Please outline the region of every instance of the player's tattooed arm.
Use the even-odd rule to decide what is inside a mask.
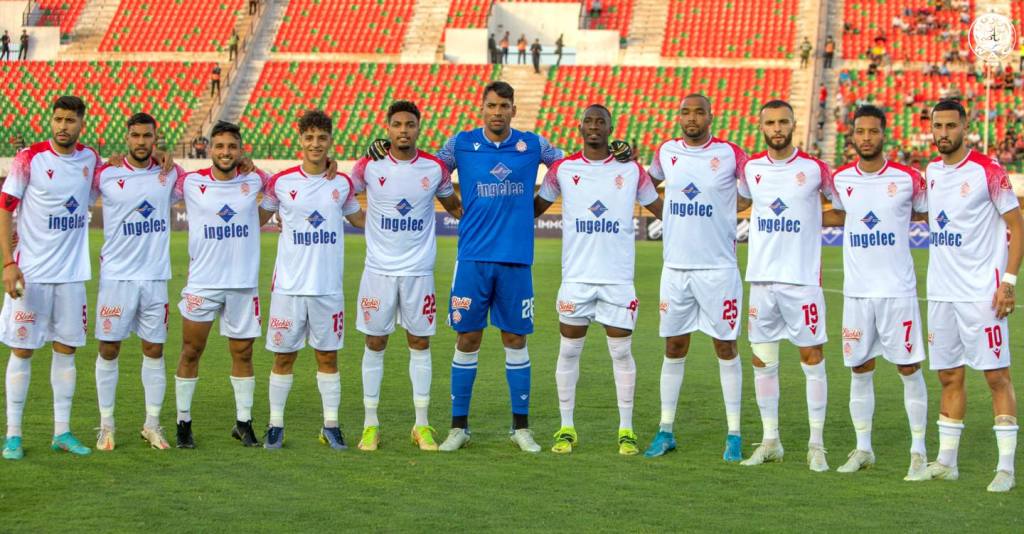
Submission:
[[[547,211],[554,202],[546,200],[539,195],[534,197],[534,218],[538,217]]]
[[[456,219],[461,219],[463,212],[461,200],[458,194],[452,194],[452,195],[438,199],[440,203],[450,215]]]
[[[355,227],[361,229],[365,228],[365,211],[361,209],[359,211],[345,216],[346,220]]]
[[[1001,319],[1012,313],[1016,305],[1015,292],[1015,278],[1019,271],[1024,253],[1024,218],[1019,207],[1003,213],[1003,218],[1007,225],[1010,235],[1009,251],[1006,271],[992,300],[992,307],[996,314],[997,318]]]
[[[659,196],[655,201],[645,206],[645,208],[657,218],[657,219],[662,220],[663,206],[663,199]]]
[[[5,293],[16,299],[20,297],[24,287],[25,279],[18,265],[13,258],[13,238],[12,234],[13,224],[13,212],[5,209],[0,209],[0,258],[3,262],[2,279]]]
[[[823,211],[822,216],[822,226],[827,227],[839,227],[845,225],[845,218],[846,214],[845,211],[834,209]]]

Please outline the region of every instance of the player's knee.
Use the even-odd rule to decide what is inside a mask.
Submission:
[[[387,345],[388,338],[384,336],[366,336],[365,343],[366,347],[375,352],[383,351],[386,349]]]
[[[526,336],[503,331],[501,334],[503,344],[506,348],[521,349],[526,346]],[[479,340],[477,343],[477,347],[479,347]]]
[[[940,383],[944,389],[951,388],[962,388],[963,386],[964,377],[963,368],[939,370],[938,375]]]
[[[182,345],[181,356],[181,360],[185,362],[192,363],[197,362],[205,349],[205,343],[190,342],[190,341],[185,340]]]
[[[428,337],[416,336],[409,334],[407,336],[408,347],[413,350],[425,350],[429,349],[430,345],[430,338]]]
[[[897,368],[898,373],[904,376],[908,376],[912,375],[920,369],[920,364],[913,364],[911,365],[898,365]]]
[[[799,351],[801,360],[802,363],[806,365],[819,365],[824,359],[822,346],[809,347],[800,347]]]
[[[120,343],[117,343],[100,341],[98,345],[99,356],[105,360],[115,360],[118,356],[120,347]]]
[[[626,360],[632,358],[631,345],[632,336],[626,336],[624,337],[608,337],[607,342],[609,353],[613,360]]]
[[[751,343],[751,350],[753,355],[752,362],[755,367],[773,367],[778,365],[779,359],[779,342],[771,342],[769,343]]]
[[[713,339],[713,345],[717,358],[724,360],[731,360],[737,356],[737,350],[735,341]]]
[[[33,355],[33,350],[29,349],[25,349],[11,348],[11,354],[16,357],[23,359],[30,359]]]
[[[688,334],[683,336],[675,336],[666,338],[666,356],[670,358],[682,358],[687,357],[690,343],[690,338]]]
[[[475,332],[471,332],[459,333],[457,339],[457,350],[468,353],[474,353],[479,351],[483,332],[477,331]]]
[[[285,354],[276,354],[273,366],[273,372],[276,374],[291,374],[297,355],[296,353],[289,353]]]
[[[985,377],[991,391],[995,392],[1004,391],[1008,389],[1012,390],[1012,381],[1008,369],[1000,369],[996,370],[985,371]]]
[[[317,361],[318,371],[322,373],[332,374],[338,372],[337,365],[337,351],[315,351],[315,357]]]

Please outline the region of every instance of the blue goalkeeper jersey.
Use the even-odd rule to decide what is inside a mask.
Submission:
[[[437,155],[453,172],[457,170],[463,207],[463,216],[459,224],[458,260],[532,265],[534,249],[533,199],[539,164],[550,165],[563,157],[562,151],[551,146],[546,139],[534,133],[512,129],[508,138],[498,143],[488,140],[482,128],[458,133],[447,141]]]

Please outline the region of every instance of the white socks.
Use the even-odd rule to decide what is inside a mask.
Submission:
[[[107,360],[101,356],[97,356],[95,367],[95,377],[99,409],[101,420],[101,427],[114,430],[114,413],[116,393],[116,388],[118,380],[118,359]]]
[[[415,426],[429,426],[428,415],[432,374],[431,357],[430,349],[419,350],[410,348],[409,374],[412,385],[414,406],[416,419]]]
[[[241,377],[229,376],[234,392],[236,407],[236,421],[247,422],[252,420],[251,412],[254,400],[255,382],[255,377]]]
[[[21,436],[22,419],[31,373],[31,358],[19,358],[12,353],[9,358],[6,373],[5,385],[6,399],[7,436]]]
[[[925,440],[927,421],[927,389],[922,369],[919,369],[909,376],[900,375],[904,385],[904,402],[912,438],[911,453],[918,453],[927,458]]]
[[[143,356],[141,370],[141,379],[144,390],[146,419],[144,426],[152,429],[159,427],[159,418],[164,400],[166,389],[165,361],[162,355],[156,358]]]
[[[177,422],[191,422],[191,418],[190,411],[193,397],[198,379],[198,377],[192,378],[184,378],[175,376],[175,393],[177,413]]]
[[[74,354],[69,355],[53,352],[51,367],[51,383],[53,390],[54,412],[54,436],[60,435],[70,431],[70,420],[72,401],[74,394],[76,382],[76,371],[74,359]]]
[[[778,409],[780,393],[778,363],[774,362],[764,367],[754,366],[755,395],[761,416],[763,428],[763,436],[762,441],[779,440],[779,430]]]
[[[338,425],[338,414],[341,397],[341,389],[340,372],[330,373],[317,372],[317,384],[321,395],[323,408],[324,426],[330,428],[336,428]]]
[[[374,351],[365,346],[362,364],[363,402],[365,411],[364,420],[364,427],[379,426],[377,411],[380,395],[380,391],[383,375],[383,363],[384,351]]]
[[[824,361],[814,365],[801,364],[806,378],[806,396],[810,431],[809,446],[823,447],[823,431],[826,413],[827,399],[827,382],[825,365]]]
[[[293,382],[293,374],[282,375],[271,372],[269,382],[269,401],[270,407],[269,426],[274,427],[284,427],[284,414],[286,402]]]
[[[957,467],[957,456],[960,437],[964,427],[962,420],[953,420],[941,415],[938,420],[939,440],[939,450],[937,458],[938,462],[948,467]]]
[[[631,351],[631,335],[620,338],[607,337],[608,349],[612,359],[614,379],[616,386],[617,401],[620,417],[619,430],[632,429],[632,418],[634,395],[636,380],[636,367]]]
[[[732,359],[726,360],[718,358],[721,385],[729,434],[740,435],[740,424],[742,389],[742,369],[740,357],[738,355]]]
[[[660,390],[661,408],[660,431],[672,432],[681,388],[685,372],[685,357],[673,358],[666,355],[663,360],[660,379]]]
[[[1018,429],[1016,417],[1005,415],[1000,415],[995,418],[995,426],[993,427],[996,437],[999,456],[997,470],[1004,471],[1014,474],[1014,461]]]
[[[872,422],[875,405],[875,398],[873,384],[873,378],[874,370],[863,373],[852,372],[850,390],[849,409],[856,435],[857,444],[856,449],[868,452],[873,452],[871,442]]]
[[[563,336],[561,338],[555,373],[561,419],[561,427],[574,428],[574,411],[576,387],[580,372],[580,357],[585,344],[585,338],[567,338]]]

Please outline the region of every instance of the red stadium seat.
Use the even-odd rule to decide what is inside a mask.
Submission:
[[[289,4],[282,24],[277,33],[274,50],[281,52],[314,53],[370,53],[391,54],[400,53],[407,26],[412,17],[415,0],[292,0]]]
[[[716,0],[669,0],[669,10],[662,55],[668,57],[770,58],[788,58],[795,47],[795,20],[799,6],[799,0],[734,0],[727,2]]]
[[[99,51],[132,52],[209,52],[226,50],[227,42],[244,7],[245,0],[123,0],[99,47]]]

